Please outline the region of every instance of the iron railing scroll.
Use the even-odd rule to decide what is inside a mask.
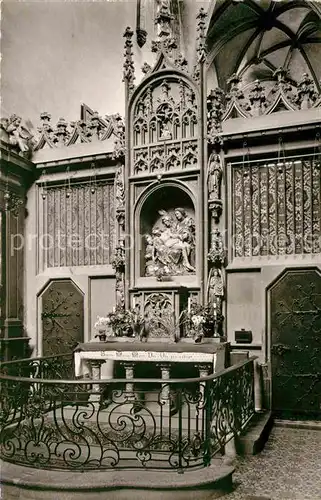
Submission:
[[[254,357],[216,374],[201,378],[185,379],[172,379],[166,385],[162,379],[132,379],[129,392],[127,379],[95,380],[94,384],[88,379],[79,380],[72,376],[72,355],[22,360],[1,364],[1,399],[0,422],[1,458],[5,461],[37,468],[81,471],[126,468],[174,469],[181,471],[193,467],[202,467],[210,465],[212,458],[223,449],[228,440],[240,434],[254,414]]]

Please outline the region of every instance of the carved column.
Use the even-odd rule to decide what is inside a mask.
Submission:
[[[129,382],[134,378],[134,367],[135,363],[133,362],[126,362],[121,364],[125,367],[125,377],[128,382],[126,382],[126,388],[125,386],[126,395],[127,399],[135,399],[134,384],[133,382]]]
[[[164,382],[161,387],[161,396],[160,401],[166,403],[166,404],[170,403],[170,386],[168,382],[170,379],[170,370],[171,364],[169,363],[163,363],[158,365],[156,365],[160,367],[161,371],[161,377]]]
[[[198,368],[199,372],[199,377],[201,378],[206,377],[208,376],[211,369],[211,365],[207,364],[197,364],[196,367]],[[205,392],[206,382],[200,382],[199,389],[200,394],[201,396],[199,404],[202,406],[205,400]]]
[[[103,360],[92,360],[90,361],[91,371],[91,376],[93,381],[97,381],[101,379],[101,365],[106,362]],[[101,389],[101,385],[99,384],[92,384],[92,391],[95,393],[100,393]]]
[[[32,136],[23,124],[21,118],[13,115],[8,119],[2,119],[1,124],[1,151],[0,190],[1,230],[1,309],[0,321],[2,358],[7,359],[26,357],[28,338],[24,336],[23,321],[23,288],[24,266],[24,252],[26,245],[26,237],[24,229],[26,192],[28,188],[34,179],[35,171],[35,165],[28,159],[31,152],[31,142]]]
[[[24,254],[26,243],[24,230],[25,208],[25,200],[24,193],[15,193],[6,187],[3,193],[4,206],[1,215],[1,263],[2,267],[1,278],[1,309],[0,326],[1,330],[3,355],[4,359],[10,359],[13,357],[24,357],[28,340],[24,335],[23,324],[23,288],[24,266]]]

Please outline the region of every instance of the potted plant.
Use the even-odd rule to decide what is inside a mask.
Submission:
[[[97,316],[97,320],[94,325],[95,330],[99,332],[98,333],[95,337],[96,338],[98,337],[101,342],[105,342],[107,339],[107,333],[109,328],[110,322],[110,320],[108,316],[104,317]]]
[[[204,337],[213,337],[217,336],[218,315],[219,317],[218,311],[213,308],[213,305],[204,305],[193,302],[189,310],[185,312],[185,330],[187,331],[187,336],[194,337],[195,342],[201,342]],[[188,335],[188,331],[190,331],[192,335]]]
[[[135,310],[127,310],[121,306],[116,306],[112,312],[107,315],[109,319],[111,328],[113,332],[116,337],[135,337],[135,327],[137,319],[137,315]]]

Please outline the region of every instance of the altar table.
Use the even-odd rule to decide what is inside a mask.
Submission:
[[[143,343],[138,341],[127,342],[120,339],[116,341],[82,343],[77,346],[74,353],[75,376],[83,378],[89,376],[92,380],[109,379],[113,377],[113,361],[123,361],[125,367],[126,379],[130,381],[134,376],[133,368],[136,363],[143,362],[150,362],[155,363],[160,367],[161,377],[164,381],[170,379],[170,368],[171,364],[180,363],[194,363],[199,369],[199,376],[203,377],[222,370],[225,368],[226,353],[228,344],[226,342],[222,343],[204,343],[200,344],[179,342],[171,344],[160,342]],[[106,362],[106,365],[103,370],[102,367]]]

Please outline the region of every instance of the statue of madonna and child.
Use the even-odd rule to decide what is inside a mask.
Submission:
[[[180,275],[195,272],[195,268],[191,263],[195,250],[195,224],[193,218],[188,216],[184,208],[176,208],[173,216],[164,210],[159,211],[161,218],[161,227],[157,224],[152,230],[152,234],[145,234],[146,243],[145,260],[145,276],[156,276],[160,273],[167,275]]]

